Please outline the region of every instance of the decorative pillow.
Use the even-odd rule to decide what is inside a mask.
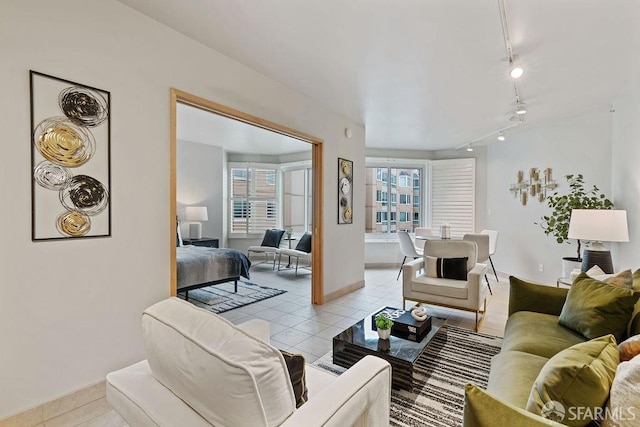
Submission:
[[[180,299],[173,297],[154,304],[145,310],[142,317],[142,332],[148,360],[154,378],[187,403],[209,423],[216,426],[265,425],[279,425],[295,411],[295,400],[285,361],[280,351],[263,341],[250,335],[223,318]]]
[[[295,249],[303,252],[310,253],[312,249],[311,243],[312,243],[311,239],[312,235],[309,233],[305,233],[300,239],[298,243],[295,248]]]
[[[629,338],[618,345],[619,353],[620,351],[620,361],[628,361],[640,354],[640,335],[636,335]]]
[[[183,239],[182,241],[180,226],[179,222],[176,222],[176,227],[177,231],[176,238],[176,246],[178,247],[182,247],[183,245]]]
[[[595,265],[590,268],[590,269],[586,271],[586,274],[590,277],[601,276],[607,274],[597,265]]]
[[[278,229],[270,229],[266,230],[261,246],[272,247],[279,247],[281,241],[284,234],[284,230]]]
[[[619,361],[619,354],[615,339],[611,334],[593,340],[577,344],[558,353],[547,361],[540,372],[532,388],[526,407],[527,411],[543,416],[551,406],[559,406],[551,401],[559,402],[566,412],[562,423],[569,426],[583,426],[592,421],[590,417],[606,404]],[[571,412],[568,408],[580,408],[580,411]],[[568,416],[576,414],[579,416]]]
[[[640,400],[640,389],[637,384],[640,384],[640,356],[633,359],[619,364],[610,391],[609,400],[605,414],[606,416],[601,425],[603,427],[637,427],[639,422],[638,403]]]
[[[581,273],[575,280],[568,292],[567,297],[558,320],[559,324],[576,331],[590,339],[606,335],[613,334],[619,342],[626,332],[635,304],[640,296],[632,291],[614,286],[588,277],[585,273]]]
[[[427,277],[441,278],[445,278],[457,280],[467,280],[467,267],[468,257],[452,258],[440,258],[425,256],[426,270]]]
[[[630,269],[629,269],[613,275],[609,274],[605,274],[597,276],[590,276],[591,278],[619,287],[627,289],[632,289],[633,285],[633,280],[632,273]]]
[[[284,358],[289,374],[296,401],[296,408],[298,408],[308,400],[308,390],[305,377],[306,371],[306,364],[304,356],[300,354],[294,354],[281,350],[280,351]]]

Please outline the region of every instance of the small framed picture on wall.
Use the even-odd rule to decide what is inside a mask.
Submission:
[[[353,162],[349,160],[338,158],[338,224],[351,224],[353,220]]]

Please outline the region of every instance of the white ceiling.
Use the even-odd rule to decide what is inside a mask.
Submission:
[[[316,99],[329,108],[365,125],[368,147],[419,149],[440,149],[453,148],[513,124],[509,120],[515,104],[512,82],[508,74],[498,0],[190,0],[119,0],[140,12],[296,90]],[[638,23],[640,19],[640,0],[507,0],[507,11],[514,52],[525,67],[525,75],[517,82],[520,95],[529,107],[524,126],[531,126],[596,108],[607,109],[631,68],[638,51]]]
[[[233,153],[243,153],[277,155],[307,151],[311,151],[311,144],[232,119],[179,103],[177,109],[177,139],[222,147],[227,151]]]

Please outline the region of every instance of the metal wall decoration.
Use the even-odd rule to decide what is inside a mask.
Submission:
[[[554,190],[558,185],[555,180],[552,179],[552,172],[551,168],[545,168],[543,175],[538,168],[531,168],[529,171],[529,176],[528,180],[524,180],[524,172],[520,170],[517,173],[517,183],[510,185],[510,190],[514,196],[516,198],[520,199],[521,204],[525,206],[529,197],[533,199],[536,198],[539,202],[543,202],[546,198],[547,190]]]
[[[111,237],[110,175],[110,93],[106,91],[30,70],[31,119],[32,223],[32,240],[50,240],[85,237]]]
[[[353,162],[342,158],[338,158],[338,224],[351,224],[353,221]]]

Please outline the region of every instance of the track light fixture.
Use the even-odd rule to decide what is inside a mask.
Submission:
[[[525,103],[518,101],[516,107],[515,113],[519,115],[522,115],[527,113],[527,108]]]
[[[470,143],[466,149],[466,151],[471,152],[473,151],[473,147],[471,145]]]
[[[504,141],[506,139],[504,134],[501,130],[498,134],[497,139],[500,141]]]
[[[524,71],[522,67],[519,65],[515,64],[512,62],[510,62],[510,76],[515,79],[519,78],[523,75]]]

